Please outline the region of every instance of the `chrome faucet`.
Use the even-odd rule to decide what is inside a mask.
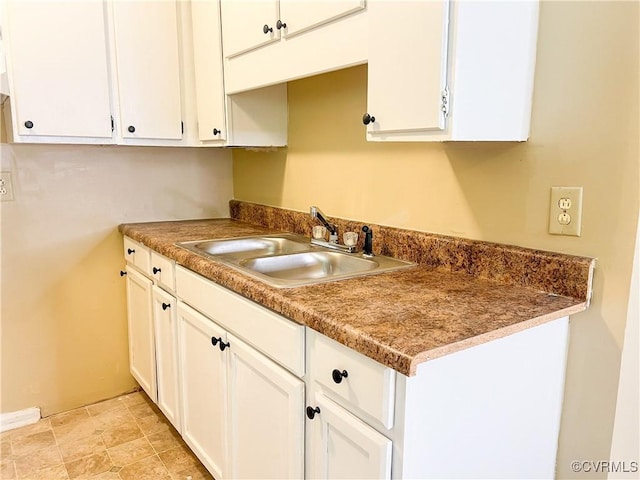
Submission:
[[[319,208],[315,206],[311,206],[310,211],[311,217],[320,221],[330,233],[329,242],[332,243],[338,243],[338,233],[337,226],[327,221],[325,216],[323,212]]]
[[[330,238],[328,242],[322,239],[311,238],[311,244],[313,245],[320,246],[348,253],[353,253],[357,252],[357,246],[353,245],[352,246],[342,245],[338,243],[338,229],[337,225],[330,223],[326,218],[325,214],[316,206],[311,206],[310,211],[311,217],[320,221],[330,233]]]

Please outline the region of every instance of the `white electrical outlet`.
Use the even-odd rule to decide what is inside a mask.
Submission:
[[[558,235],[581,236],[582,197],[583,187],[551,187],[551,196],[549,220],[549,233]]]
[[[0,201],[10,201],[14,199],[13,191],[13,187],[11,175],[11,172],[6,171],[2,171],[0,174]]]

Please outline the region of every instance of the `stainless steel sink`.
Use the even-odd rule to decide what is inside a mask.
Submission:
[[[242,237],[217,240],[203,240],[179,243],[178,245],[199,254],[204,254],[215,256],[252,257],[300,252],[310,250],[309,241],[306,237],[295,235],[271,235],[265,236]]]
[[[207,240],[177,243],[177,245],[201,255],[210,257],[274,287],[294,287],[381,273],[413,266],[416,264],[384,256],[377,256],[370,258],[363,258],[360,254],[329,251],[325,248],[311,245],[309,239],[303,236],[287,234],[236,238],[219,240]]]

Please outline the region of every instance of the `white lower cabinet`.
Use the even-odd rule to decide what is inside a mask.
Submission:
[[[307,430],[307,477],[317,479],[387,479],[391,478],[392,442],[387,438],[346,410],[318,392],[309,408]]]
[[[221,341],[226,343],[226,334],[220,327],[198,312],[180,302],[178,306],[178,343],[182,400],[182,435],[185,441],[215,478],[219,479],[228,478],[226,467],[227,447],[226,437],[227,413],[225,405],[226,381],[225,354],[219,347]]]
[[[240,304],[238,296],[182,268],[178,268],[176,278],[178,297],[178,340],[180,383],[182,403],[182,435],[186,442],[216,479],[253,479],[257,478],[296,479],[304,477],[304,421],[305,389],[303,380],[248,343],[259,345],[267,351],[272,351],[271,340],[261,333],[272,321],[274,331],[282,327],[283,319],[247,300],[242,300],[251,306],[247,310]],[[304,336],[296,334],[297,328],[292,331],[280,330],[285,340],[287,333],[296,345],[291,345],[291,350],[300,352],[296,357],[303,357]],[[238,334],[231,333],[221,325],[234,325],[234,320],[247,336],[240,339]],[[244,326],[253,322],[263,323],[253,330],[246,330]],[[200,309],[215,318],[211,319],[192,307]],[[301,362],[291,358],[292,369]],[[284,362],[288,364],[290,355],[283,355]],[[212,305],[208,302],[215,296],[216,300]],[[184,302],[185,298],[191,302],[191,307]]]
[[[297,479],[303,477],[304,465],[304,382],[270,360],[245,343],[229,334],[228,374],[229,436],[230,454],[229,477],[235,479],[255,479],[260,478],[283,479]]]
[[[177,307],[175,297],[154,285],[152,289],[153,315],[155,331],[156,374],[157,382],[157,404],[167,418],[179,432],[181,430],[180,419],[180,398],[178,386],[177,330]]]
[[[152,288],[153,282],[128,264],[126,270],[128,325],[130,372],[136,380],[153,401],[157,401],[155,345],[153,320],[152,299]]]

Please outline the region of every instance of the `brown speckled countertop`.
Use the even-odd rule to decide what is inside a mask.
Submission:
[[[377,252],[417,262],[418,266],[409,269],[295,288],[275,288],[213,260],[199,256],[174,244],[182,241],[234,237],[285,231],[306,234],[309,230],[308,214],[231,201],[231,213],[237,219],[222,219],[126,224],[119,227],[120,232],[213,281],[299,323],[307,326],[406,375],[413,375],[419,363],[514,333],[586,309],[588,305],[595,260],[589,258],[566,255],[377,226],[373,226]],[[344,228],[354,229],[356,222],[330,218]]]

